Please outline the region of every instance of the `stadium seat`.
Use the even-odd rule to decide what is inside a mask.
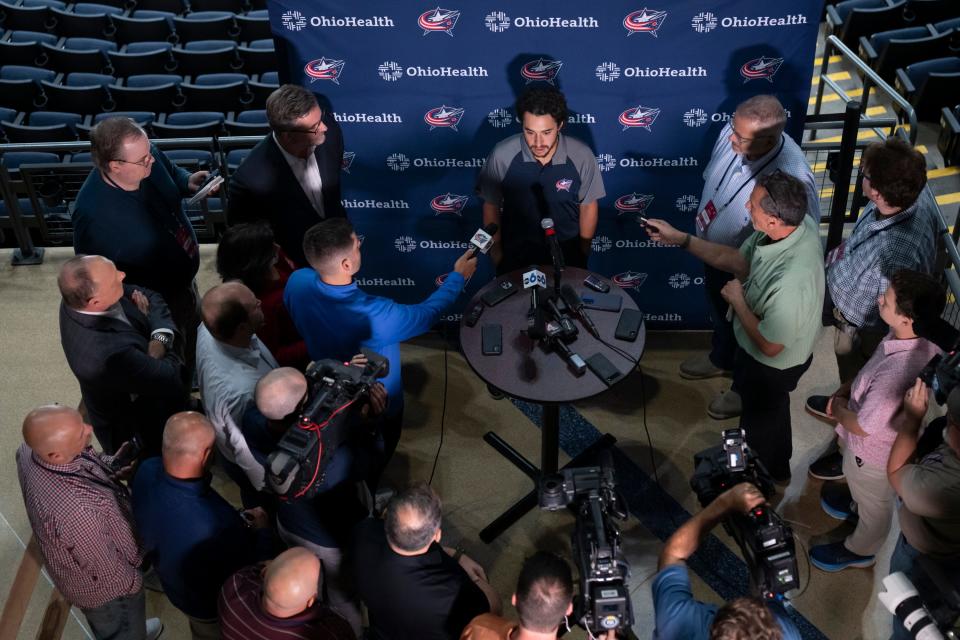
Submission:
[[[18,171],[21,166],[28,164],[46,164],[59,162],[60,158],[57,154],[48,152],[26,151],[18,152],[7,152],[3,154],[2,159],[4,164],[9,171],[13,172]]]
[[[214,40],[235,39],[239,34],[239,28],[236,23],[233,13],[224,11],[202,11],[189,13],[184,16],[174,18],[174,28],[182,42],[190,42],[200,40]]]
[[[107,87],[114,82],[113,76],[103,74],[85,73],[71,73],[66,76],[66,80],[64,84],[68,86],[95,86]]]
[[[275,52],[272,40],[258,40],[250,43],[249,46],[238,48],[238,53],[243,65],[244,72],[250,75],[256,75],[279,69],[279,62]]]
[[[867,36],[874,33],[906,26],[903,16],[903,11],[907,0],[846,0],[835,5],[827,5],[828,28],[848,46],[855,48],[861,36]]]
[[[241,63],[237,57],[235,42],[216,40],[218,41],[202,41],[188,42],[182,47],[176,47],[172,50],[174,58],[178,65],[177,69],[180,74],[194,76],[209,73],[217,73],[240,69]]]
[[[26,143],[49,142],[76,141],[78,137],[75,129],[63,124],[46,126],[20,125],[4,122],[1,127],[9,143]]]
[[[38,32],[43,32],[53,28],[55,23],[49,8],[45,6],[29,7],[0,1],[0,27],[9,30],[22,30]]]
[[[186,7],[182,0],[138,0],[136,5],[138,10],[151,10],[167,12],[178,15],[184,13]]]
[[[127,117],[133,120],[149,131],[149,127],[156,118],[156,114],[152,112],[142,111],[116,111],[107,113],[101,113],[94,116],[91,124],[82,123],[75,126],[83,135],[88,135],[91,128],[104,119],[111,117]],[[73,161],[81,161],[76,159],[76,153],[72,158]]]
[[[873,34],[870,38],[860,37],[860,56],[883,78],[889,82],[894,80],[896,69],[905,67],[915,62],[944,56],[949,53],[950,31],[940,33],[928,25],[897,29]]]
[[[895,87],[900,94],[910,101],[916,111],[918,120],[925,121],[938,121],[942,107],[960,103],[960,57],[945,57],[912,64],[905,68],[897,70]]]
[[[137,74],[150,73],[167,73],[176,69],[177,65],[171,54],[172,46],[168,43],[147,43],[154,45],[165,44],[167,48],[159,48],[155,46],[151,49],[140,52],[130,51],[133,44],[125,45],[123,52],[108,52],[108,57],[116,77],[122,78]]]
[[[168,83],[162,85],[143,87],[129,87],[117,85],[111,85],[110,92],[119,111],[133,111],[161,113],[175,110],[183,105],[183,98],[175,84]]]
[[[940,127],[940,132],[938,138],[938,149],[944,159],[945,166],[954,166],[960,163],[960,106],[943,107],[941,111]]]
[[[15,43],[35,43],[52,45],[56,45],[59,39],[56,35],[50,33],[20,30],[9,32],[9,41]]]
[[[154,122],[152,127],[157,136],[161,138],[200,137],[218,136],[222,134],[224,117],[221,112],[183,112],[168,115],[164,122]]]
[[[5,65],[0,68],[0,79],[7,80],[32,80],[39,83],[42,80],[46,80],[51,81],[55,79],[57,74],[53,70],[33,66]]]
[[[67,37],[102,38],[112,38],[115,32],[115,28],[108,14],[104,12],[96,13],[82,13],[76,10],[79,5],[74,5],[74,11],[63,11],[56,9],[50,10],[56,22],[56,31],[60,36]],[[94,5],[86,4],[88,12],[93,6],[101,6],[105,9],[116,9],[102,5]]]
[[[228,168],[231,173],[237,169],[250,152],[252,149],[233,149],[227,153],[226,159]]]
[[[251,12],[245,15],[237,15],[235,19],[240,29],[240,33],[239,38],[241,42],[249,42],[262,39],[270,39],[272,36],[267,12],[264,10]]]
[[[130,76],[126,79],[125,86],[130,87],[137,88],[154,87],[172,83],[177,86],[181,85],[183,81],[182,76],[175,74],[140,74]]]
[[[253,96],[253,101],[249,108],[258,109],[264,108],[267,99],[271,93],[279,87],[278,74],[276,71],[270,71],[260,75],[256,81],[249,82],[248,86]]]
[[[50,111],[36,111],[28,115],[28,123],[32,126],[42,126],[65,125],[76,131],[77,125],[81,124],[86,119],[82,115],[77,113]]]
[[[920,25],[933,23],[957,16],[960,9],[957,5],[956,0],[909,0],[904,10],[904,18],[908,23]]]
[[[13,109],[4,107],[0,107],[0,121],[7,122],[14,122],[17,116],[18,112],[16,109]]]
[[[196,149],[171,149],[164,152],[170,160],[176,163],[189,163],[200,168],[205,170],[214,165],[214,158],[212,153],[208,150]]]
[[[51,80],[56,77],[56,73],[50,70],[33,67],[13,65],[4,65],[0,70],[0,105],[20,111],[29,112],[45,105],[46,98],[39,83],[43,80]]]
[[[933,27],[939,32],[954,30],[960,29],[960,17],[956,17],[936,22]]]
[[[197,76],[198,80],[202,78],[207,80],[203,83],[185,83],[180,87],[186,100],[186,108],[198,111],[220,110],[221,112],[241,110],[253,101],[253,97],[247,86],[246,77],[241,74],[242,80],[237,80],[215,84],[214,82],[220,78],[225,79],[239,74],[208,74]]]
[[[200,12],[229,12],[235,14],[239,14],[246,10],[246,5],[244,0],[190,0],[191,11]]]
[[[7,64],[12,64],[28,66],[40,64],[46,62],[46,58],[38,42],[15,43],[8,41],[0,40],[0,60]]]
[[[47,98],[46,108],[50,110],[70,112],[82,114],[95,114],[105,111],[112,111],[115,106],[110,94],[106,87],[98,84],[83,86],[68,86],[42,80],[41,85]]]
[[[66,73],[77,72],[85,72],[98,73],[111,71],[111,65],[106,53],[116,51],[117,44],[110,41],[92,38],[66,38],[62,47],[43,44],[41,45],[48,58],[47,67]]]
[[[173,46],[170,42],[162,41],[142,41],[127,44],[123,49],[123,53],[134,54],[138,54],[151,53],[159,51],[168,52],[172,50]]]
[[[128,44],[143,41],[161,41],[176,42],[176,37],[169,22],[164,17],[155,17],[145,18],[135,17],[113,16],[112,20],[116,29],[115,38],[119,44]]]
[[[270,127],[267,119],[265,110],[248,110],[237,113],[234,119],[225,121],[225,126],[230,135],[265,135],[270,132]]]

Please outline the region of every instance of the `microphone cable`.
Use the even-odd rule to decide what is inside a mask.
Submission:
[[[443,359],[444,377],[442,397],[442,403],[439,440],[427,486],[431,486],[437,467],[441,450],[444,442],[445,420],[447,405],[448,384],[449,380],[448,362],[449,350],[447,330],[448,326],[448,322],[442,322],[441,334],[443,341]]]

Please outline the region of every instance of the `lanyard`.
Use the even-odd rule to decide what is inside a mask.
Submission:
[[[785,143],[783,136],[785,134],[781,134],[780,144],[775,154],[772,156],[744,182],[740,186],[726,202],[716,210],[718,214],[727,208],[727,207],[746,185],[751,182],[771,163],[778,157]],[[715,190],[712,199],[715,198],[721,187],[724,183],[734,163],[739,159],[736,156],[729,164]]]

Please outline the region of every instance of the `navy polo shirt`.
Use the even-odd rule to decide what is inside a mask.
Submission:
[[[595,156],[588,146],[576,139],[560,134],[555,152],[549,163],[543,166],[533,155],[521,134],[517,134],[498,143],[488,158],[479,176],[477,192],[484,201],[501,205],[501,227],[504,252],[515,255],[545,247],[544,233],[540,225],[541,218],[548,217],[553,219],[559,241],[565,241],[578,236],[580,205],[598,200],[605,195]]]

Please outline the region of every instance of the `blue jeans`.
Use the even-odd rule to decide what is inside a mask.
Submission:
[[[922,568],[918,565],[917,560],[921,553],[907,542],[902,532],[891,556],[889,573],[903,572],[918,590],[921,600],[927,601],[930,595],[923,592],[920,576],[924,574]],[[891,640],[912,640],[912,635],[907,630],[899,619],[894,614]],[[960,557],[946,560],[937,560],[938,565],[947,575],[960,570]]]
[[[146,634],[145,595],[142,587],[139,592],[133,595],[117,598],[99,607],[92,609],[82,609],[95,638],[99,640],[145,640]]]

